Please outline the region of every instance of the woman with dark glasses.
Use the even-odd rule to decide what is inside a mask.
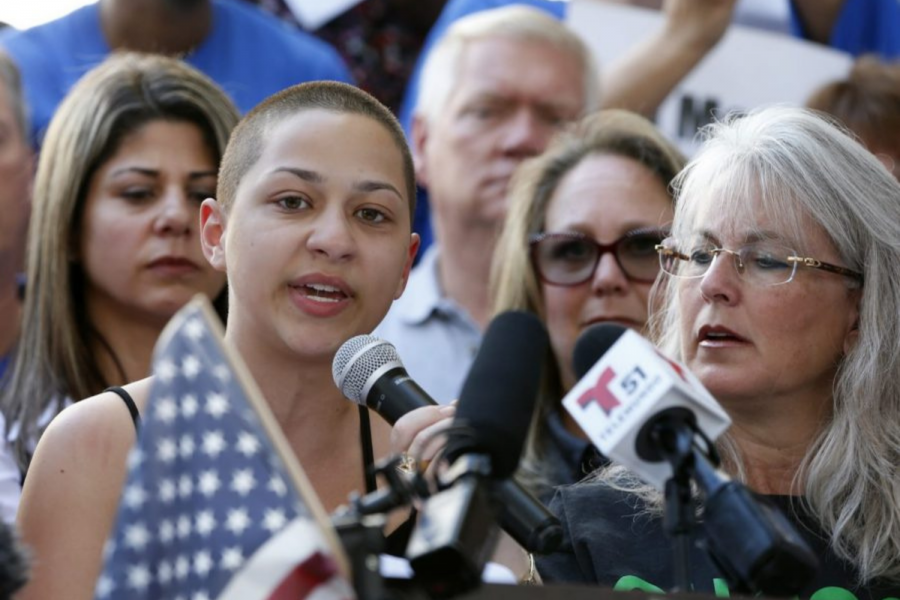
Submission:
[[[592,115],[559,137],[544,154],[523,165],[514,179],[507,220],[494,259],[492,287],[494,310],[499,311],[513,309],[533,311],[542,317],[550,332],[553,354],[544,368],[545,381],[531,439],[523,460],[522,475],[540,497],[548,501],[555,486],[575,482],[605,461],[584,437],[577,425],[560,408],[560,400],[576,381],[571,362],[574,343],[581,332],[594,323],[611,321],[642,331],[647,321],[649,292],[660,270],[655,247],[665,239],[674,208],[668,185],[685,164],[682,155],[646,119],[627,112],[612,110]]]

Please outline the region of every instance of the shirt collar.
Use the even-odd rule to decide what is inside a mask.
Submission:
[[[608,461],[593,445],[590,441],[575,436],[565,427],[559,410],[552,410],[546,417],[546,431],[552,442],[558,449],[566,464],[571,465],[577,469],[575,482],[579,480],[585,475]]]
[[[441,310],[446,301],[443,297],[439,279],[438,266],[439,250],[436,244],[432,244],[426,251],[418,265],[412,270],[406,290],[398,301],[401,319],[408,324],[420,324],[430,317],[437,311]]]

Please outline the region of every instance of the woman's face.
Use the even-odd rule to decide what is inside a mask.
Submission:
[[[384,126],[366,116],[313,109],[303,111],[280,122],[268,132],[261,157],[240,181],[233,204],[226,215],[213,202],[204,208],[204,242],[207,255],[217,268],[227,269],[230,282],[229,337],[249,339],[281,353],[331,359],[341,343],[352,336],[371,332],[403,291],[419,238],[412,233],[402,155]]]
[[[611,244],[630,231],[647,228],[657,228],[670,224],[672,217],[672,202],[663,185],[651,171],[636,161],[616,155],[596,154],[586,157],[563,177],[552,196],[546,213],[544,231],[549,232],[579,232],[602,244]],[[648,296],[652,283],[629,280],[610,251],[602,255],[591,278],[582,284],[569,287],[558,286],[542,282],[541,286],[550,338],[565,389],[572,387],[576,380],[572,366],[572,354],[576,340],[582,331],[594,323],[615,322],[639,331],[644,327],[648,316]]]
[[[2,285],[6,285],[12,281],[11,274],[22,267],[20,263],[22,257],[25,233],[30,206],[31,183],[33,174],[32,153],[27,141],[16,120],[10,96],[7,90],[0,83],[0,267],[3,277],[9,279],[2,281]]]
[[[78,239],[78,258],[86,276],[86,301],[91,318],[100,318],[109,311],[119,312],[130,318],[163,324],[195,294],[202,293],[214,298],[222,289],[226,280],[205,261],[199,244],[199,206],[204,199],[216,195],[217,163],[199,128],[187,122],[156,120],[148,123],[126,136],[113,156],[98,168],[89,182]]]
[[[842,354],[851,347],[855,337],[860,291],[852,289],[845,277],[810,268],[798,267],[792,281],[774,286],[755,286],[737,271],[732,254],[720,254],[701,279],[674,279],[680,310],[683,360],[716,398],[731,410],[755,410],[760,404],[777,402],[782,409],[806,397],[820,409],[830,407],[834,377]],[[728,224],[721,211],[703,210],[693,229],[694,234],[704,236],[712,246],[736,250],[764,236],[761,244],[785,246],[800,255],[844,267],[834,246],[822,228],[809,218],[803,224],[804,240],[792,240],[778,220],[757,209],[753,223]],[[773,271],[772,262],[760,262],[763,268]]]

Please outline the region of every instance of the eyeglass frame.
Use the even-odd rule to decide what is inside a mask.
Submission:
[[[789,256],[784,259],[794,265],[791,275],[786,281],[766,286],[770,287],[790,283],[796,274],[798,266],[803,266],[851,278],[862,285],[864,281],[864,275],[853,270],[809,257]],[[704,277],[712,266],[712,261],[702,274],[693,276],[672,274],[664,268],[664,256],[674,257],[687,263],[692,259],[683,253],[660,243],[655,246],[660,261],[660,271],[669,276],[686,279],[695,279]],[[743,277],[744,266],[739,253],[740,249],[736,251],[721,247],[714,247],[708,250],[713,256],[714,261],[722,252],[730,254],[734,257],[734,265],[739,275]],[[795,251],[786,247],[785,250]]]
[[[595,274],[601,259],[606,253],[611,253],[619,268],[628,281],[639,283],[654,283],[659,272],[651,279],[636,278],[630,275],[623,266],[616,250],[617,246],[627,240],[637,236],[659,234],[663,241],[670,234],[667,228],[644,227],[629,231],[609,244],[602,244],[595,239],[581,232],[545,232],[533,233],[529,235],[529,253],[532,267],[540,280],[546,284],[561,287],[574,287],[588,282]],[[587,277],[580,281],[569,283],[557,283],[547,279],[539,266],[536,254],[536,249],[541,242],[552,237],[566,237],[591,242],[598,250],[594,264]]]

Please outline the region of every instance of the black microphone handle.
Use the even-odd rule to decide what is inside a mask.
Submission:
[[[401,417],[413,410],[426,406],[434,406],[438,405],[408,374],[402,366],[395,366],[381,373],[375,370],[370,379],[375,379],[365,398],[367,407],[375,411],[389,423],[393,426]]]
[[[537,554],[548,554],[558,547],[562,538],[562,529],[559,520],[536,498],[513,477],[498,482],[497,492],[500,503],[499,525],[528,551]],[[380,415],[392,425],[401,417],[412,410],[425,406],[438,405],[408,374],[403,366],[391,368],[380,374],[376,371],[372,376],[375,380],[366,396],[366,405]]]

